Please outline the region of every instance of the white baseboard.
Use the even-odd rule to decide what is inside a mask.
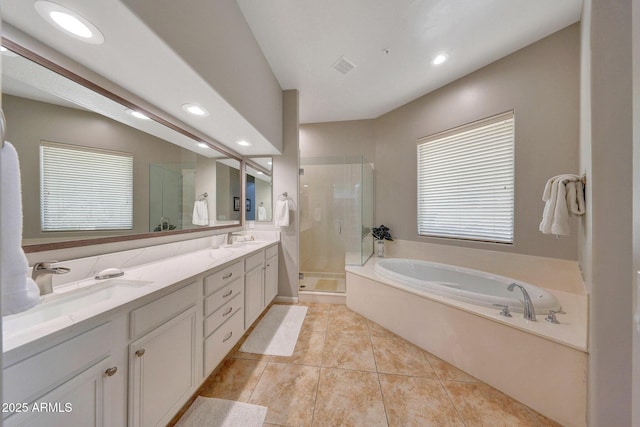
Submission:
[[[285,303],[291,303],[295,304],[299,302],[299,298],[297,297],[275,296],[277,297],[274,298],[274,302]]]

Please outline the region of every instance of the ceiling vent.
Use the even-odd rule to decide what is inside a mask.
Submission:
[[[351,71],[355,68],[355,64],[354,64],[343,56],[342,56],[333,64],[332,68],[337,71],[344,75],[348,74]]]

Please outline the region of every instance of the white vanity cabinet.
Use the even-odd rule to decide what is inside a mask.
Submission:
[[[3,371],[3,415],[7,417],[3,421],[4,426],[117,426],[123,422],[127,404],[120,399],[126,392],[126,362],[113,355],[115,330],[114,322],[107,322],[72,337],[64,336],[49,348],[35,350],[33,354],[5,367]]]
[[[245,259],[245,329],[248,329],[251,325],[276,296],[278,291],[278,246],[271,246]]]
[[[248,329],[261,313],[265,306],[264,301],[264,251],[261,251],[245,259],[245,313],[244,330]]]
[[[268,306],[276,296],[278,292],[278,245],[269,247],[265,251],[265,255],[264,286],[264,307]]]
[[[204,303],[204,377],[208,376],[238,341],[242,337],[244,330],[244,279],[244,262],[240,260],[204,278],[204,290],[205,294]]]
[[[201,373],[198,363],[199,336],[198,327],[199,312],[197,303],[201,296],[202,282],[196,282],[131,312],[130,319],[130,329],[132,338],[139,337],[129,345],[129,378],[130,426],[138,427],[166,425],[199,386]]]

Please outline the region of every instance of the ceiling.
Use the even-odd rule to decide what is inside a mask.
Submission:
[[[580,20],[583,0],[325,0],[311,1],[289,0],[237,0],[244,15],[282,88],[300,90],[300,121],[306,123],[375,118]],[[346,76],[331,68],[343,55],[356,66]],[[432,66],[431,61],[438,53],[445,53],[449,60],[438,66]]]
[[[580,20],[582,0],[266,0],[236,0],[282,88],[300,90],[300,120],[304,123],[374,118],[461,77],[573,23]],[[208,83],[119,0],[55,0],[93,22],[105,34],[105,44],[98,46],[78,42],[43,21],[36,12],[31,0],[2,0],[2,20],[91,69],[242,155],[250,156],[278,154],[273,145],[217,93]],[[207,106],[214,120],[191,117],[181,109],[182,103],[194,101]],[[355,68],[345,76],[331,68],[342,55],[354,64]],[[447,53],[448,61],[436,67],[430,62],[437,53]],[[235,143],[240,139],[252,140],[252,147],[240,147]],[[198,14],[198,9],[185,7],[185,16]]]

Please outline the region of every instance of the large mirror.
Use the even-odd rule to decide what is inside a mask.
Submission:
[[[254,157],[246,159],[246,199],[245,203],[246,207],[246,221],[268,222],[272,221],[272,201],[273,197],[272,184],[272,157]]]
[[[6,139],[16,148],[20,161],[23,201],[23,244],[26,251],[50,249],[52,243],[80,241],[84,244],[93,239],[138,236],[142,237],[241,224],[241,212],[237,201],[241,196],[240,162],[216,150],[212,146],[149,118],[10,50],[2,49],[2,104],[7,123]]]

